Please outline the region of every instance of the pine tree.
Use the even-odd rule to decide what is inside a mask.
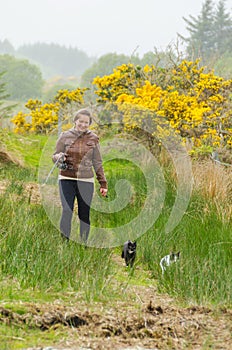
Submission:
[[[8,39],[4,39],[2,42],[0,39],[0,54],[7,54],[14,55],[15,53],[14,47],[13,46],[9,41]]]
[[[191,55],[193,59],[200,57],[206,59],[212,54],[214,45],[213,28],[214,17],[213,10],[213,5],[212,0],[207,0],[203,3],[200,15],[197,16],[197,18],[191,15],[190,14],[190,19],[183,17],[183,18],[187,25],[186,29],[190,32],[190,38],[184,38],[182,37],[187,44],[187,52],[190,57]]]
[[[217,58],[224,53],[232,50],[232,20],[229,13],[226,12],[225,5],[225,0],[220,0],[215,10],[213,0],[204,0],[200,14],[196,17],[190,15],[188,19],[184,17],[183,18],[187,25],[186,28],[190,35],[188,38],[181,37],[187,45],[187,52],[188,58],[193,59],[201,57],[203,64],[211,60]]]
[[[230,16],[230,13],[226,12],[225,4],[225,0],[220,0],[217,6],[215,16],[214,25],[215,47],[215,49],[219,56],[229,51],[232,52],[232,20]]]

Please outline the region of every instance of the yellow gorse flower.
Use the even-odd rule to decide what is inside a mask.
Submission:
[[[10,120],[16,125],[14,131],[18,133],[30,132],[39,133],[48,133],[57,128],[58,122],[58,115],[61,108],[65,115],[69,113],[68,108],[73,102],[79,106],[84,103],[84,94],[87,89],[85,88],[81,89],[79,88],[71,91],[65,89],[63,90],[59,90],[54,99],[54,103],[47,103],[43,104],[40,100],[36,99],[34,100],[32,99],[28,100],[25,106],[30,111],[27,113],[20,112]]]
[[[232,121],[232,101],[231,97],[232,85],[232,80],[226,80],[221,77],[215,76],[213,72],[206,72],[206,67],[199,67],[199,59],[193,62],[184,60],[179,65],[174,68],[160,69],[154,66],[146,65],[140,70],[131,64],[127,65],[123,65],[115,69],[113,74],[99,78],[98,76],[93,80],[93,84],[97,86],[96,93],[99,97],[98,101],[103,104],[110,102],[116,105],[119,112],[123,113],[124,128],[132,130],[137,130],[144,127],[148,120],[152,120],[157,123],[157,115],[166,120],[170,126],[185,140],[189,138],[194,146],[199,147],[205,144],[214,147],[217,145],[224,146],[231,146],[231,135]],[[148,118],[146,111],[154,112]],[[159,129],[164,131],[161,125]],[[223,133],[219,132],[223,129]]]

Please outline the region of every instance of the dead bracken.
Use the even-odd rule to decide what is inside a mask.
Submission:
[[[44,332],[54,329],[58,332],[65,328],[68,333],[68,342],[61,341],[54,347],[57,349],[64,349],[69,345],[68,349],[77,349],[77,346],[90,346],[91,349],[113,349],[122,349],[123,346],[141,346],[151,349],[180,349],[185,348],[187,344],[191,344],[192,348],[199,349],[203,346],[206,338],[213,345],[214,349],[230,349],[232,345],[231,335],[232,325],[232,311],[225,309],[215,311],[209,308],[196,306],[181,308],[171,305],[164,300],[162,307],[159,299],[159,304],[156,304],[156,299],[151,299],[139,309],[133,308],[132,305],[119,302],[113,307],[107,308],[99,305],[91,311],[87,309],[87,306],[80,303],[77,308],[73,307],[53,304],[24,304],[25,313],[16,312],[8,308],[0,307],[0,322],[12,326],[27,326],[29,329],[36,328]]]

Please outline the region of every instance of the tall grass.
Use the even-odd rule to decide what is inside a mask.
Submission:
[[[105,164],[104,167],[108,183],[109,190],[107,199],[104,203],[106,207],[106,211],[99,214],[99,211],[93,210],[91,212],[94,223],[97,226],[113,227],[122,226],[131,220],[139,214],[146,198],[146,181],[141,170],[129,161],[118,160],[114,160]],[[121,188],[117,188],[120,180],[127,181],[129,187],[124,183]],[[114,204],[111,212],[110,207],[112,200]],[[120,203],[124,203],[121,208]],[[118,204],[115,204],[116,200]],[[107,207],[108,202],[108,209]],[[126,231],[125,236],[126,238]]]
[[[111,270],[110,251],[105,249],[94,249],[86,248],[73,242],[67,243],[62,241],[59,232],[52,226],[45,213],[42,207],[38,205],[29,205],[24,199],[13,201],[11,195],[0,198],[0,225],[1,229],[0,248],[0,269],[1,281],[11,276],[13,281],[17,281],[21,288],[31,288],[43,290],[66,291],[70,290],[79,292],[88,300],[97,298],[104,293]]]
[[[162,212],[151,229],[137,239],[138,254],[136,264],[140,264],[142,268],[148,268],[151,272],[151,278],[157,280],[159,290],[180,297],[187,302],[226,304],[231,305],[232,287],[232,268],[231,181],[231,170],[209,162],[193,164],[194,182],[194,189],[188,209],[178,226],[171,233],[165,233],[165,225],[168,219],[175,200],[176,192],[175,174],[169,164],[164,165],[166,193]],[[110,286],[109,282],[114,274],[114,269],[112,257],[113,249],[102,249],[86,248],[74,242],[67,244],[61,241],[59,232],[51,223],[41,205],[32,205],[24,195],[22,185],[26,181],[31,181],[36,178],[34,169],[22,168],[18,166],[2,167],[0,177],[8,180],[8,188],[0,200],[0,276],[2,280],[10,276],[23,288],[39,288],[43,290],[54,290],[61,291],[74,290],[84,295],[85,299],[90,300],[109,293]],[[113,200],[118,200],[128,194],[117,192],[116,185],[121,178],[129,181],[132,187],[128,192],[130,196],[128,203],[122,210],[110,213],[103,213],[91,209],[91,223],[96,227],[120,227],[130,222],[142,211],[147,195],[146,183],[141,170],[134,166],[129,161],[115,160],[105,164],[106,175],[109,182],[109,198],[104,200],[107,207]],[[158,262],[162,257],[170,252],[180,250],[181,254],[180,260],[168,268],[163,276]],[[121,231],[123,239],[133,238],[133,232]]]
[[[173,190],[172,177],[167,178],[167,192],[166,203],[163,213],[156,223],[155,228],[151,230],[141,238],[139,242],[141,258],[152,272],[153,277],[157,279],[159,290],[179,297],[188,302],[224,304],[231,305],[232,299],[232,243],[231,198],[231,178],[229,175],[229,170],[222,167],[218,168],[210,162],[202,165],[202,163],[194,164],[194,169],[195,183],[191,200],[188,209],[180,223],[173,232],[165,234],[164,225],[170,211],[169,204],[171,205],[173,200]],[[159,264],[161,258],[172,251],[176,252],[181,251],[180,259],[176,264],[172,264],[162,276]]]
[[[232,219],[232,180],[231,182],[232,175],[232,167],[225,167],[217,163],[208,160],[208,161],[194,163],[193,169],[194,179],[195,180],[194,191],[206,200],[206,207],[209,201],[214,204],[214,209],[221,220],[225,222]]]

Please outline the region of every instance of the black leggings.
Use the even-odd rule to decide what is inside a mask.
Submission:
[[[90,207],[93,195],[94,188],[94,184],[91,182],[87,182],[75,180],[69,180],[61,179],[59,183],[60,196],[62,205],[62,214],[60,224],[60,228],[61,232],[66,238],[70,238],[71,229],[71,225],[74,206],[75,198],[77,198],[78,208],[78,216],[80,220],[80,234],[81,240],[85,243],[87,241],[90,229],[90,218],[89,220],[90,212]]]

